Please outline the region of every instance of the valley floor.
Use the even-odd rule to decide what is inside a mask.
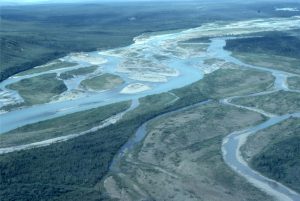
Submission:
[[[47,64],[45,71],[35,68],[1,83],[1,95],[9,104],[14,103],[2,116],[10,117],[10,127],[0,137],[0,198],[4,200],[160,200],[202,200],[206,201],[233,200],[299,200],[299,135],[299,104],[300,96],[298,83],[299,73],[296,65],[300,60],[280,55],[273,60],[253,50],[252,54],[225,51],[228,33],[236,36],[261,33],[265,31],[274,32],[278,27],[282,32],[292,30],[300,24],[300,17],[240,21],[233,23],[212,23],[184,31],[143,35],[135,39],[135,43],[127,47],[105,51],[71,54],[54,64]],[[284,69],[283,63],[274,67],[272,63],[283,56],[289,65]],[[38,99],[30,95],[33,90],[45,95]],[[65,68],[56,68],[60,65],[67,61]],[[85,98],[77,98],[78,93]],[[252,28],[259,26],[258,31]]]

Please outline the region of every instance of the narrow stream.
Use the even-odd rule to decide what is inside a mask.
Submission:
[[[291,117],[300,117],[300,113],[295,113],[293,114],[289,114],[281,116],[272,117],[267,121],[263,123],[253,127],[240,131],[232,133],[226,137],[223,141],[222,148],[224,161],[235,171],[246,178],[250,182],[254,185],[262,189],[269,194],[276,197],[280,200],[286,201],[290,200],[295,201],[300,201],[300,195],[294,191],[283,185],[277,182],[262,175],[249,167],[248,165],[241,155],[240,150],[241,147],[249,135],[253,135],[259,131],[268,128],[285,120]]]
[[[212,101],[210,100],[206,100],[208,101],[205,101],[188,106],[169,112],[159,115],[151,119],[144,123],[139,127],[134,135],[123,145],[114,158],[110,166],[110,171],[114,172],[118,172],[120,171],[120,167],[119,167],[121,160],[124,155],[125,154],[134,149],[138,144],[142,142],[145,137],[147,133],[146,129],[147,125],[149,122],[159,118],[177,113],[197,107],[201,105],[207,104],[208,103]]]
[[[246,109],[263,114],[270,118],[266,122],[249,128],[241,131],[236,131],[230,134],[223,140],[222,149],[224,161],[235,171],[239,174],[243,176],[251,183],[257,187],[263,190],[269,194],[275,197],[279,200],[285,201],[289,200],[294,201],[300,201],[300,195],[296,192],[278,182],[268,178],[262,175],[249,167],[247,163],[241,155],[240,150],[241,147],[246,140],[248,136],[256,134],[259,131],[268,128],[281,122],[291,117],[295,117],[300,118],[300,113],[298,112],[281,116],[277,116],[258,109],[254,108],[245,107],[231,103],[230,104],[230,100],[238,97],[230,97],[221,101],[221,103]],[[277,92],[281,90],[290,91],[294,91],[289,89],[286,82],[288,76],[299,76],[294,74],[262,67],[246,64],[235,58],[231,56],[230,52],[225,50],[226,41],[222,37],[217,39],[213,39],[213,44],[222,46],[223,52],[220,52],[215,56],[245,67],[272,73],[275,78],[274,86],[275,90],[273,91],[260,92],[260,93],[247,95],[242,97],[259,96]]]

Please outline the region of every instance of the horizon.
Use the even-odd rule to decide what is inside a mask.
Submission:
[[[85,0],[87,1],[79,0],[0,0],[0,5],[27,5],[46,4],[62,4],[66,3],[70,4],[85,3],[101,3],[106,2],[104,3],[115,2],[151,2],[155,1],[156,2],[162,2],[173,1],[180,2],[180,1],[184,2],[186,1],[178,0]],[[241,3],[245,3],[245,2],[238,0],[215,0],[215,2],[230,2]],[[261,2],[282,2],[282,0],[258,0]],[[284,2],[289,3],[293,2],[298,3],[298,1],[296,0],[287,0]],[[188,0],[191,1],[199,2],[204,2],[208,0]]]
[[[28,5],[47,4],[63,4],[68,3],[66,4],[90,3],[101,3],[106,2],[104,3],[115,2],[146,2],[146,1],[150,2],[154,1],[158,2],[175,1],[182,1],[180,0],[85,0],[87,1],[79,0],[0,0],[0,5]],[[192,1],[194,0],[190,0]]]

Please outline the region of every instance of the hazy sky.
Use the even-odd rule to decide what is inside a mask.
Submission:
[[[122,2],[129,1],[164,1],[162,0],[0,0],[0,4],[31,4],[48,3],[80,3],[99,2],[103,2],[120,1],[124,1]]]
[[[70,3],[81,2],[95,2],[112,1],[152,1],[154,0],[0,0],[0,3],[14,3],[19,4],[36,3],[61,3],[66,2]],[[159,1],[160,0],[156,0],[154,1]]]
[[[128,1],[168,1],[166,0],[0,0],[0,4],[28,4],[47,3],[79,3],[100,2],[104,2],[121,1],[125,2]],[[255,0],[257,1],[269,1],[280,2],[278,1],[285,2],[299,2],[299,0]],[[220,2],[232,1],[239,2],[243,2],[243,0],[213,0],[211,1]],[[184,0],[168,0],[171,1],[183,1],[184,3]],[[197,0],[201,2],[203,0]]]

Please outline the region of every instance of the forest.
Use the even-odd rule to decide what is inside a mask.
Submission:
[[[206,0],[199,2],[195,1],[173,2],[172,3],[166,2],[158,4],[154,2],[145,2],[142,4],[131,2],[122,3],[76,4],[60,4],[59,6],[54,4],[18,6],[2,6],[0,14],[1,19],[0,42],[1,54],[0,81],[2,81],[10,76],[18,73],[46,63],[50,61],[64,56],[72,52],[77,52],[94,51],[100,49],[106,49],[124,46],[128,45],[132,43],[133,38],[144,33],[197,27],[204,23],[215,21],[239,20],[253,18],[259,18],[277,16],[282,16],[287,17],[292,14],[275,12],[272,8],[281,6],[281,2],[275,3],[270,8],[270,4],[263,2],[260,4],[254,3],[236,4],[226,5]],[[231,15],[226,14],[230,11]],[[295,5],[290,3],[291,6]]]
[[[300,36],[299,34],[300,30],[295,30],[290,33],[275,32],[269,33],[262,33],[261,36],[255,36],[247,38],[242,38],[227,40],[226,49],[234,52],[257,53],[265,54],[267,53],[273,55],[290,57],[298,59],[300,58]]]

